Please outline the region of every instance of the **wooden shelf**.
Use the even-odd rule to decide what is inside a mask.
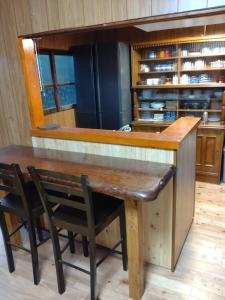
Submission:
[[[215,113],[219,112],[220,114],[221,110],[222,109],[174,109],[164,108],[160,109],[148,108],[138,108],[139,111],[151,111],[168,112],[177,112],[175,111],[182,112],[204,112]]]
[[[151,111],[166,112],[175,112],[178,110],[176,109],[170,109],[164,108],[160,109],[148,108],[140,108],[137,110],[142,111]]]
[[[140,75],[157,74],[166,73],[177,73],[177,70],[169,70],[167,71],[157,71],[143,72],[139,72]]]
[[[181,72],[200,72],[207,71],[205,72],[212,71],[220,71],[225,70],[225,68],[205,68],[201,69],[182,69]]]
[[[178,59],[178,56],[174,57],[170,57],[160,58],[152,58],[140,59],[139,62],[144,62],[159,61],[174,60]]]
[[[170,98],[164,99],[154,99],[150,98],[152,99],[149,98],[147,99],[140,99],[138,100],[142,102],[143,101],[149,101],[147,102],[152,101],[176,101],[180,99],[175,98],[177,99],[168,99]]]
[[[207,112],[212,113],[221,112],[221,110],[217,109],[178,109],[178,111],[183,112]]]
[[[189,56],[191,55],[187,56],[180,56],[181,59],[186,59],[197,58],[212,57],[224,57],[225,55],[225,53],[221,54],[209,54],[201,55],[197,55]]]
[[[157,89],[169,89],[186,88],[215,88],[220,87],[225,88],[225,83],[209,83],[207,84],[189,84],[185,85],[181,84],[171,85],[173,84],[167,85],[136,85],[131,88],[133,89],[152,89],[150,88]]]
[[[134,124],[141,124],[139,125],[143,124],[143,125],[147,123],[148,124],[150,124],[154,126],[154,125],[157,126],[161,125],[162,126],[168,126],[175,122],[177,120],[171,121],[166,121],[168,120],[162,121],[157,121],[159,120],[152,121],[154,120],[142,119],[140,118],[136,121],[131,122]]]

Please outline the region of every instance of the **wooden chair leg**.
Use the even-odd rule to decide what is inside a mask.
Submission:
[[[89,256],[88,244],[87,237],[86,236],[82,236],[82,240],[83,254],[86,258],[87,257]]]
[[[120,234],[122,241],[122,246],[121,244],[122,250],[122,254],[123,270],[126,271],[127,271],[128,267],[127,249],[126,229],[125,211],[125,209],[122,209],[120,214],[119,216],[120,230]]]
[[[54,227],[50,226],[50,231],[52,240],[54,257],[55,261],[56,272],[57,278],[58,287],[58,291],[60,294],[64,293],[65,289],[65,284],[63,270],[63,266],[61,261],[62,257],[61,257],[59,240],[58,235],[57,229]]]
[[[30,243],[31,256],[33,272],[33,276],[34,284],[37,285],[38,285],[40,281],[39,264],[38,258],[37,243],[36,239],[35,228],[32,222],[28,221],[27,223],[28,227],[28,231]]]
[[[38,238],[40,242],[43,241],[43,233],[41,227],[41,223],[40,218],[37,218],[36,221],[36,225]]]
[[[75,243],[73,235],[73,232],[68,231],[68,234],[70,250],[71,253],[75,253]]]
[[[96,247],[95,236],[94,238],[90,238],[89,242],[90,258],[90,269],[91,293],[91,300],[95,300],[97,299],[96,294],[96,281],[97,277],[96,266]]]
[[[9,234],[5,219],[4,213],[0,208],[0,224],[2,232],[4,245],[6,253],[7,260],[9,272],[11,273],[14,272],[15,269],[13,256],[11,246],[9,243],[10,241]]]

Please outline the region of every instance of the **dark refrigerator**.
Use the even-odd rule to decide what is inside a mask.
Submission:
[[[126,43],[118,42],[116,43],[111,43],[77,46],[72,49],[74,56],[75,69],[76,91],[77,104],[76,111],[76,119],[77,127],[109,129],[117,130],[121,127],[131,122],[132,116],[132,111],[130,87],[130,56],[129,47]]]

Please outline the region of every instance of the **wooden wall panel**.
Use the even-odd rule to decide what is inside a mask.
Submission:
[[[151,1],[153,0],[138,0],[140,1],[134,0],[127,0],[127,9],[128,19],[140,18],[144,17],[151,16]]]
[[[18,35],[22,35],[27,34],[33,32],[32,25],[31,15],[30,8],[29,0],[12,0],[13,2],[14,9],[16,22],[17,29],[17,33]]]
[[[225,0],[208,0],[207,3],[207,7],[224,6],[225,4]]]
[[[83,0],[58,0],[59,17],[60,23],[60,28],[70,28],[75,27],[84,26],[84,13]]]
[[[109,23],[107,22],[112,22],[113,18],[112,17],[112,1],[115,1],[113,0],[83,0],[84,4],[84,12],[85,24],[86,26],[91,25]]]
[[[207,0],[197,0],[199,1],[193,0],[179,0],[178,6],[178,10],[179,12],[192,10],[203,9],[207,7]]]
[[[172,13],[176,13],[178,10],[178,0],[166,0],[168,1],[162,0],[152,0],[152,15],[158,15]]]
[[[174,230],[174,248],[173,265],[175,264],[179,256],[181,251],[188,232],[192,223],[194,215],[195,197],[195,173],[196,151],[196,129],[186,138],[181,148],[177,153],[176,163],[177,167],[176,182],[176,189],[175,193],[176,200],[176,204],[174,207],[174,222],[173,226]]]
[[[48,29],[51,30],[58,29],[60,28],[59,13],[58,0],[47,0],[46,3],[47,13],[48,25]]]
[[[127,18],[127,0],[112,0],[112,20],[113,22],[117,21],[126,20]]]
[[[30,144],[31,141],[29,131],[30,125],[23,78],[22,76],[17,41],[17,35],[15,15],[12,1],[8,1],[0,0],[0,28],[5,30],[1,30],[0,41],[0,107],[1,105],[0,114],[0,125],[1,131],[0,138],[1,146],[13,143],[24,144]]]
[[[46,0],[29,0],[31,17],[32,23],[33,33],[48,31],[48,24],[47,9]]]
[[[58,124],[62,127],[76,127],[75,112],[75,110],[74,109],[70,109],[65,111],[57,112],[52,114],[46,115],[44,117],[45,124],[54,123]]]

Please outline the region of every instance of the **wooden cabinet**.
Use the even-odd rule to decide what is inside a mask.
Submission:
[[[169,124],[161,123],[154,124],[153,122],[150,126],[149,122],[133,122],[132,125],[132,131],[141,132],[146,132],[159,133],[161,132],[169,126]]]
[[[221,172],[222,152],[224,140],[225,126],[217,127],[213,128],[200,126],[197,132],[197,138],[196,161],[196,179],[200,181],[219,184],[220,182]],[[150,124],[147,122],[132,122],[132,131],[152,132],[154,133],[161,132],[169,126],[169,124]]]
[[[222,157],[222,153],[224,138],[224,129],[217,129],[199,128],[197,134],[197,140],[196,163],[196,179],[200,181],[204,181],[218,184],[220,181],[221,165]]]

